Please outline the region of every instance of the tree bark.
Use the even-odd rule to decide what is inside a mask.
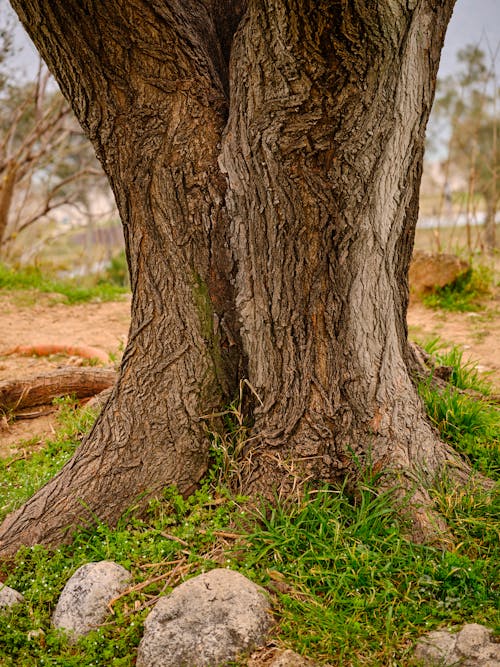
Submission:
[[[221,161],[229,179],[228,207],[234,223],[232,244],[238,267],[236,282],[237,308],[242,318],[241,336],[249,361],[249,380],[262,401],[256,408],[250,486],[262,491],[284,487],[287,494],[297,479],[338,480],[369,464],[377,470],[418,474],[429,484],[453,457],[428,424],[409,373],[406,321],[408,298],[407,277],[417,216],[424,133],[432,101],[440,48],[452,4],[417,2],[410,13],[400,4],[359,4],[340,13],[336,3],[276,2],[266,2],[267,12],[252,2],[233,46],[231,108]]]
[[[246,492],[288,493],[300,482],[335,482],[370,467],[414,493],[415,535],[429,533],[427,486],[451,464],[464,478],[469,470],[431,429],[411,379],[406,325],[407,277],[417,213],[424,133],[432,100],[440,51],[453,0],[377,3],[303,2],[288,0],[188,0],[82,3],[71,0],[12,0],[15,7],[91,139],[113,187],[124,227],[133,294],[131,332],[116,387],[91,433],[65,469],[0,527],[0,552],[10,553],[23,543],[55,544],[68,537],[67,529],[92,520],[92,515],[113,523],[138,496],[148,497],[170,483],[189,494],[207,468],[209,442],[202,416],[218,410],[234,396],[239,382],[246,379],[256,394],[253,431],[247,447]]]

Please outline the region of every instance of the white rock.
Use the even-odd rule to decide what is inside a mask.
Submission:
[[[467,624],[457,633],[452,633],[446,630],[434,631],[419,639],[415,651],[415,656],[423,665],[431,667],[454,667],[458,665],[462,667],[500,667],[500,644],[493,639],[491,630],[479,624]]]
[[[240,654],[264,643],[272,622],[267,596],[262,589],[237,572],[225,569],[216,569],[183,583],[157,603],[145,621],[145,631],[138,650],[137,667],[219,667],[234,659]]]
[[[16,604],[24,601],[23,595],[14,589],[0,583],[0,610],[5,610],[11,607]]]
[[[314,663],[298,654],[290,650],[286,650],[275,658],[274,658],[269,667],[314,667]]]
[[[113,562],[101,561],[86,564],[78,569],[68,581],[61,594],[52,618],[54,627],[67,630],[73,641],[87,633],[103,622],[109,612],[108,603],[127,588],[130,577],[130,573],[121,566]]]
[[[457,656],[455,652],[456,639],[456,635],[444,630],[439,630],[430,632],[419,640],[416,646],[415,653],[415,657],[426,665],[448,665],[456,662]]]
[[[475,657],[484,647],[490,643],[491,631],[479,624],[466,624],[457,635],[456,648],[462,655],[470,657]]]

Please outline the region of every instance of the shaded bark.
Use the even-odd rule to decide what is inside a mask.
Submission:
[[[247,492],[286,493],[304,481],[334,482],[370,467],[385,472],[385,484],[398,484],[414,493],[415,536],[423,537],[433,531],[427,511],[430,502],[426,487],[450,465],[464,480],[469,470],[430,428],[410,376],[411,358],[407,344],[408,270],[416,221],[425,125],[432,101],[440,49],[453,4],[451,0],[380,3],[301,2],[297,0],[235,1],[226,0],[82,3],[71,1],[15,0],[14,4],[94,144],[114,190],[124,227],[133,293],[131,330],[117,385],[91,433],[61,473],[4,523],[0,530],[0,552],[9,553],[22,543],[54,544],[67,537],[65,529],[90,520],[90,512],[112,523],[129,504],[170,484],[189,494],[206,469],[209,444],[202,416],[220,409],[245,378],[257,396],[253,432],[247,448]]]
[[[202,415],[212,412],[235,391],[242,361],[232,297],[231,270],[225,241],[228,223],[224,207],[225,182],[217,165],[217,150],[228,109],[223,79],[217,71],[225,66],[211,15],[204,3],[120,2],[97,3],[91,7],[65,2],[24,2],[15,5],[90,138],[112,186],[123,223],[132,287],[131,328],[117,383],[99,419],[73,459],[28,504],[6,520],[1,535],[3,550],[15,548],[20,542],[53,544],[68,537],[66,529],[99,517],[113,523],[125,507],[174,483],[184,494],[191,492],[207,468],[209,441]],[[38,29],[40,20],[46,26],[42,35]]]

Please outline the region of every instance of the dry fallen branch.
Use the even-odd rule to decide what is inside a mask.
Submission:
[[[90,407],[95,409],[100,412],[104,406],[109,398],[112,392],[113,387],[111,386],[97,394],[93,396],[87,401],[85,401],[85,405],[90,408]]]
[[[245,535],[237,533],[219,530],[208,531],[204,529],[200,529],[199,532],[200,534],[204,535],[209,533],[217,537],[223,538],[227,540],[236,540],[241,539]]]
[[[132,593],[141,591],[152,584],[157,583],[161,581],[165,581],[160,593],[140,606],[125,614],[135,613],[155,603],[162,595],[168,587],[177,584],[192,568],[196,566],[196,563],[186,563],[187,558],[182,558],[174,568],[169,572],[158,575],[131,587],[111,600],[108,604],[109,612],[114,615],[114,605],[121,599]],[[106,623],[101,625],[107,625],[110,623]]]
[[[77,398],[83,398],[95,395],[114,384],[116,377],[116,371],[109,369],[89,367],[80,368],[69,367],[28,378],[11,380],[0,383],[0,410],[15,410],[34,406],[50,404],[54,398],[72,394]]]
[[[109,356],[101,349],[89,346],[78,346],[59,344],[49,344],[41,343],[41,344],[25,346],[17,346],[6,351],[2,352],[1,356],[21,355],[22,356],[48,356],[56,354],[62,354],[80,357],[90,359],[96,359],[105,363],[109,363]]]

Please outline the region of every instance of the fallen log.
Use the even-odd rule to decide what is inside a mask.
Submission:
[[[116,370],[91,367],[68,367],[32,377],[0,382],[0,410],[9,411],[30,407],[50,404],[54,398],[70,395],[80,398],[85,398],[93,396],[112,386],[116,378]]]

